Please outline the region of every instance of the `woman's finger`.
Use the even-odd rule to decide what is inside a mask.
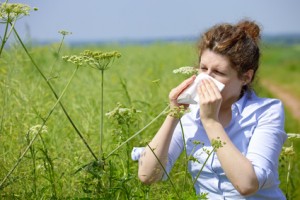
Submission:
[[[193,76],[185,80],[175,88],[171,90],[170,95],[169,93],[169,97],[172,101],[173,100],[177,99],[180,94],[190,85],[193,83],[196,77],[194,74]]]
[[[221,94],[218,87],[217,86],[213,81],[214,80],[208,79],[207,80],[207,86],[208,84],[210,89],[211,87],[211,93],[213,93],[215,97],[220,98],[221,96]]]

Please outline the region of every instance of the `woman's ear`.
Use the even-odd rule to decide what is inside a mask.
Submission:
[[[253,79],[254,71],[255,70],[251,69],[249,70],[243,74],[242,81],[243,79],[243,85],[247,85],[247,84],[251,83],[252,79]]]

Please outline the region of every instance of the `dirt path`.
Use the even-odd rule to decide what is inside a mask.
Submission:
[[[283,102],[285,106],[291,113],[295,118],[296,120],[297,118],[300,123],[300,99],[297,98],[289,92],[288,92],[282,88],[280,86],[269,81],[263,80],[261,80],[261,82],[262,86],[266,88],[275,96]]]

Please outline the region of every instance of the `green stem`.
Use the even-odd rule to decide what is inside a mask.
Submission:
[[[2,52],[6,42],[7,35],[9,23],[8,21],[6,24],[4,33],[3,38],[1,42],[0,53],[0,58],[2,53]]]
[[[63,43],[65,36],[64,34],[60,42],[60,44],[58,49],[56,58],[52,65],[50,69],[50,74],[52,74],[53,68],[56,63],[58,60],[59,56]]]
[[[58,55],[59,56],[64,40],[65,36],[64,34],[63,36],[60,43],[57,54],[57,59],[55,61],[59,60],[58,59]]]
[[[142,132],[147,128],[166,112],[169,108],[169,106],[168,106],[159,114],[151,121],[145,126],[130,137],[125,141],[122,143],[107,155],[105,159],[107,159],[109,157],[115,152],[119,149],[124,145],[127,143]]]
[[[6,25],[3,38],[1,43],[0,52],[0,58],[2,53],[2,52],[4,48],[5,44],[10,36],[14,28],[16,21],[15,19],[13,22],[9,23],[8,21],[6,24]],[[8,33],[8,27],[10,23],[11,26],[11,27]]]
[[[4,120],[6,116],[5,116],[7,113],[8,109],[6,107],[8,103],[8,94],[9,89],[8,88],[10,87],[6,87],[4,84],[3,92],[3,105],[1,107],[2,111],[1,112],[0,127],[0,131],[1,133],[4,125]],[[8,80],[9,73],[7,73],[7,78]],[[7,85],[9,82],[10,81],[7,81]],[[6,83],[4,82],[5,85]]]
[[[209,153],[208,156],[202,166],[200,170],[195,178],[193,182],[193,184],[194,186],[198,178],[203,170],[203,169],[207,162],[212,153],[216,150],[215,149],[214,147]]]
[[[159,164],[162,168],[164,172],[167,176],[170,181],[171,185],[173,188],[179,200],[180,199],[181,199],[179,194],[178,191],[177,191],[175,186],[172,180],[169,176],[169,175],[166,170],[165,168],[158,157],[157,156],[154,151],[150,146],[151,145],[147,144],[148,147],[151,151],[159,163]]]
[[[34,146],[32,145],[29,150],[30,150],[31,157],[32,163],[33,166],[32,166],[33,184],[33,190],[32,188],[35,198],[37,198],[37,182],[36,165],[36,152]],[[27,142],[29,145],[30,139],[29,137],[30,131],[28,131],[26,137]]]
[[[9,177],[14,171],[20,163],[25,155],[32,145],[37,137],[40,133],[43,128],[53,112],[55,108],[60,101],[65,92],[78,69],[78,66],[73,73],[69,81],[65,87],[61,94],[55,103],[45,119],[44,120],[41,127],[40,128],[30,141],[29,143],[21,155],[18,159],[17,161],[10,171],[9,171],[0,184],[0,188],[2,188],[2,186]]]
[[[289,155],[288,162],[288,167],[286,179],[286,196],[288,200],[289,198],[289,181],[290,177],[291,163],[291,158]]]
[[[104,157],[103,156],[103,146],[102,148],[103,142],[103,123],[104,115],[103,111],[104,113],[104,107],[103,109],[104,105],[104,70],[101,70],[101,108],[100,125],[100,158]]]
[[[7,26],[6,26],[3,38],[1,42],[0,52],[0,56],[1,58],[2,51],[6,42],[5,40],[7,32]],[[8,24],[7,23],[7,25],[8,25]]]
[[[125,93],[127,100],[130,106],[131,105],[132,105],[131,99],[127,88],[126,79],[124,79],[120,78],[120,82],[122,86],[123,90]]]
[[[13,29],[15,34],[21,45],[29,58],[33,64],[40,74],[47,84],[57,100],[58,98],[58,96],[48,79],[46,77],[35,62],[32,57],[29,53],[26,47],[22,41],[19,35],[15,29],[14,27]],[[59,103],[64,113],[75,130],[78,135],[84,143],[86,147],[87,147],[89,151],[95,159],[97,162],[98,160],[98,159],[88,144],[79,130],[76,126],[75,124],[68,113],[67,112],[65,108],[61,102],[59,100]]]
[[[188,168],[187,170],[188,164],[188,157],[186,149],[186,143],[184,133],[184,131],[181,119],[179,121],[182,132],[182,136],[184,148],[183,146],[185,154],[185,162],[186,160],[185,169],[185,174],[183,187],[184,189],[186,185],[186,181],[188,173]]]
[[[291,155],[288,155],[288,166],[286,180],[286,196],[288,200],[289,198],[289,185],[290,179],[291,165],[292,159]],[[291,146],[292,148],[293,146],[293,141]]]
[[[126,143],[126,148],[127,162],[127,176],[131,175],[130,174],[130,163],[131,159],[130,152],[130,147],[129,143],[130,142]],[[128,124],[126,124],[127,128],[126,134],[127,132],[127,138],[129,137],[130,129],[129,127],[131,126]]]
[[[42,143],[43,148],[41,150],[44,155],[45,159],[42,160],[44,160],[44,164],[48,173],[49,177],[49,179],[48,179],[51,184],[52,191],[55,197],[57,196],[56,187],[55,174],[53,161],[49,155],[48,150],[46,146],[46,144],[41,134],[38,134]],[[74,76],[76,72],[75,70],[74,74]],[[48,163],[49,165],[46,164]],[[71,80],[70,81],[71,83]]]
[[[149,190],[147,190],[145,195],[145,199],[148,200],[149,200]]]

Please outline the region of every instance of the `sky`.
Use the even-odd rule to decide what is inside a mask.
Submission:
[[[197,37],[204,31],[215,24],[224,22],[235,23],[242,19],[248,19],[256,21],[261,26],[263,35],[294,34],[300,34],[300,0],[250,0],[246,1],[240,0],[147,0],[43,0],[9,0],[10,3],[23,3],[28,5],[33,8],[37,7],[39,11],[32,11],[30,15],[19,20],[16,27],[21,36],[30,38],[39,41],[45,41],[49,40],[53,41],[62,39],[57,31],[63,30],[72,32],[72,34],[66,38],[66,41],[107,41],[130,40],[158,39],[191,37]]]

